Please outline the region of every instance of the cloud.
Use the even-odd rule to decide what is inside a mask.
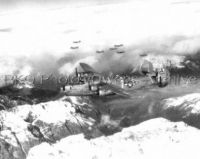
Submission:
[[[171,1],[167,1],[163,3],[153,0],[151,2],[145,1],[131,1],[127,3],[92,6],[80,7],[66,6],[56,10],[52,10],[41,7],[31,7],[24,6],[19,10],[8,10],[7,14],[0,16],[1,23],[0,28],[2,28],[0,39],[0,59],[5,59],[0,63],[3,67],[7,63],[9,63],[0,73],[15,73],[22,69],[27,75],[27,69],[32,73],[65,73],[69,72],[77,66],[78,62],[86,62],[94,66],[97,71],[107,71],[122,72],[130,67],[134,67],[142,60],[138,54],[145,53],[163,55],[174,55],[195,54],[199,49],[200,29],[200,14],[196,12],[200,7],[193,4],[171,5]],[[124,44],[124,47],[120,49],[126,52],[123,54],[118,54],[114,51],[108,50],[115,44],[120,44]],[[95,50],[104,50],[104,54],[97,54]],[[79,46],[77,50],[70,49],[71,46]],[[81,44],[73,44],[77,40],[81,40]],[[9,34],[1,34],[5,31],[10,31]]]
[[[11,32],[12,30],[12,28],[0,28],[0,32]]]
[[[18,7],[22,5],[31,6],[35,5],[36,6],[45,6],[45,7],[49,5],[52,6],[52,5],[56,6],[65,5],[70,5],[76,7],[83,7],[88,6],[110,4],[123,3],[131,0],[122,0],[124,1],[118,0],[100,0],[102,1],[96,0],[75,0],[77,1],[71,0],[1,0],[0,3],[0,8],[3,7],[14,7],[18,6]]]

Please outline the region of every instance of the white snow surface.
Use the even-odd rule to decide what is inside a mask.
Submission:
[[[46,143],[41,144],[32,148],[29,152],[27,159],[36,159],[40,158],[57,159],[64,159],[68,158],[73,159],[81,158],[84,159],[105,159],[109,158],[118,159],[124,158],[129,159],[129,158],[142,159],[148,159],[152,158],[156,159],[165,158],[163,159],[192,158],[199,158],[200,135],[200,131],[197,129],[187,125],[182,122],[171,122],[165,119],[161,118],[156,118],[144,122],[138,125],[134,126],[124,129],[120,132],[110,136],[105,137],[105,136],[94,139],[89,140],[85,139],[83,135],[76,135],[64,138],[55,144],[54,145],[50,145]]]
[[[63,122],[66,120],[70,120],[70,122],[77,123],[77,119],[74,118],[75,115],[79,120],[81,120],[84,122],[89,123],[91,122],[83,121],[83,120],[80,116],[76,115],[74,107],[69,102],[61,101],[57,100],[59,101],[52,101],[35,105],[25,105],[19,106],[14,108],[9,111],[2,111],[0,112],[0,116],[4,118],[5,119],[1,119],[5,122],[8,122],[7,126],[8,126],[10,122],[12,125],[14,120],[16,125],[18,122],[21,128],[23,120],[27,118],[28,114],[31,113],[31,114],[36,120],[40,120],[46,123],[51,124],[58,124],[59,122]]]
[[[25,149],[23,153],[28,153],[29,149],[34,146],[40,144],[40,138],[36,137],[28,129],[29,124],[37,126],[40,130],[44,137],[48,139],[51,138],[51,135],[55,135],[53,139],[57,140],[67,136],[72,134],[70,133],[76,134],[80,133],[85,129],[94,124],[94,119],[90,118],[86,118],[76,113],[72,103],[65,101],[58,100],[56,101],[52,101],[38,104],[34,105],[26,105],[18,106],[14,108],[7,110],[0,111],[0,142],[0,148],[1,146],[0,153],[0,159],[1,159],[1,154],[4,154],[3,159],[23,159],[21,149]],[[5,148],[9,147],[9,151]],[[19,148],[21,144],[22,148]],[[11,156],[7,156],[8,153]]]
[[[174,98],[169,98],[165,100],[164,101],[164,109],[175,108],[185,111],[192,114],[199,114],[200,112],[200,93],[191,93],[193,94],[189,94],[182,96]]]

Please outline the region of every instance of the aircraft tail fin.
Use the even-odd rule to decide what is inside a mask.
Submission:
[[[80,65],[85,72],[96,73],[97,73],[92,67],[85,63],[80,63]]]

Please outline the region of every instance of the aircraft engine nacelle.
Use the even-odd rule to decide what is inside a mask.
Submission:
[[[97,91],[98,90],[98,86],[96,85],[92,85],[91,87],[90,85],[90,90],[93,91]]]
[[[112,91],[108,90],[99,90],[98,93],[99,97],[100,96],[113,95],[114,93]]]
[[[101,83],[101,77],[97,75],[94,75],[92,78],[92,83],[95,85],[97,85]]]

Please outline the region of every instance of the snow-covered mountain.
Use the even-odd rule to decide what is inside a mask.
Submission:
[[[110,136],[104,136],[89,140],[85,139],[83,135],[75,135],[68,137],[62,139],[56,143],[52,145],[47,143],[43,143],[39,145],[34,147],[30,150],[28,155],[28,159],[36,159],[41,156],[44,158],[60,159],[63,158],[98,158],[116,158],[144,158],[142,159],[151,158],[171,158],[171,159],[179,157],[184,158],[198,158],[198,149],[200,142],[200,130],[194,127],[188,125],[181,121],[191,122],[190,125],[192,125],[192,121],[194,117],[199,118],[200,109],[199,105],[200,99],[200,93],[193,93],[182,96],[165,99],[161,101],[159,105],[154,107],[155,110],[159,111],[158,116],[163,116],[173,120],[175,116],[180,122],[175,122],[162,118],[157,118],[148,120],[143,122],[138,125],[125,128],[120,132]],[[196,124],[200,123],[200,120],[195,120]]]
[[[188,158],[194,155],[192,158],[198,157],[198,150],[200,138],[200,129],[199,131],[200,119],[199,117],[200,109],[199,105],[200,101],[200,93],[193,93],[177,97],[173,97],[161,100],[159,103],[151,106],[151,112],[152,116],[144,121],[137,125],[133,125],[127,128],[121,127],[120,122],[100,113],[87,99],[76,97],[65,97],[58,100],[32,105],[23,105],[0,111],[0,148],[1,159],[26,159],[51,158],[55,159],[68,158],[125,158],[175,158],[179,157],[184,158]],[[104,126],[115,131],[108,136],[104,136],[100,129]]]
[[[102,137],[90,140],[86,140],[83,135],[76,135],[65,138],[61,140],[55,144],[51,145],[47,143],[43,143],[38,146],[33,147],[30,151],[27,158],[30,159],[46,158],[59,159],[71,158],[72,159],[80,158],[89,159],[106,159],[111,158],[115,159],[126,158],[146,159],[153,158],[157,159],[164,158],[169,158],[174,159],[178,157],[183,158],[198,158],[199,154],[198,149],[200,145],[200,131],[197,129],[187,125],[182,122],[171,122],[165,119],[161,118],[157,118],[146,121],[138,125],[127,128],[122,131],[111,136],[106,137]]]
[[[7,110],[0,111],[0,147],[1,147],[0,151],[1,159],[21,159],[26,157],[30,148],[43,142],[54,143],[59,140],[70,135],[77,134],[83,132],[87,129],[94,124],[95,120],[87,114],[92,113],[95,115],[92,109],[87,109],[88,112],[83,115],[79,112],[84,112],[84,105],[81,109],[75,102],[72,103],[73,99],[62,99],[64,100],[52,101],[46,103],[42,103],[35,105],[24,105],[15,107],[11,109]]]

